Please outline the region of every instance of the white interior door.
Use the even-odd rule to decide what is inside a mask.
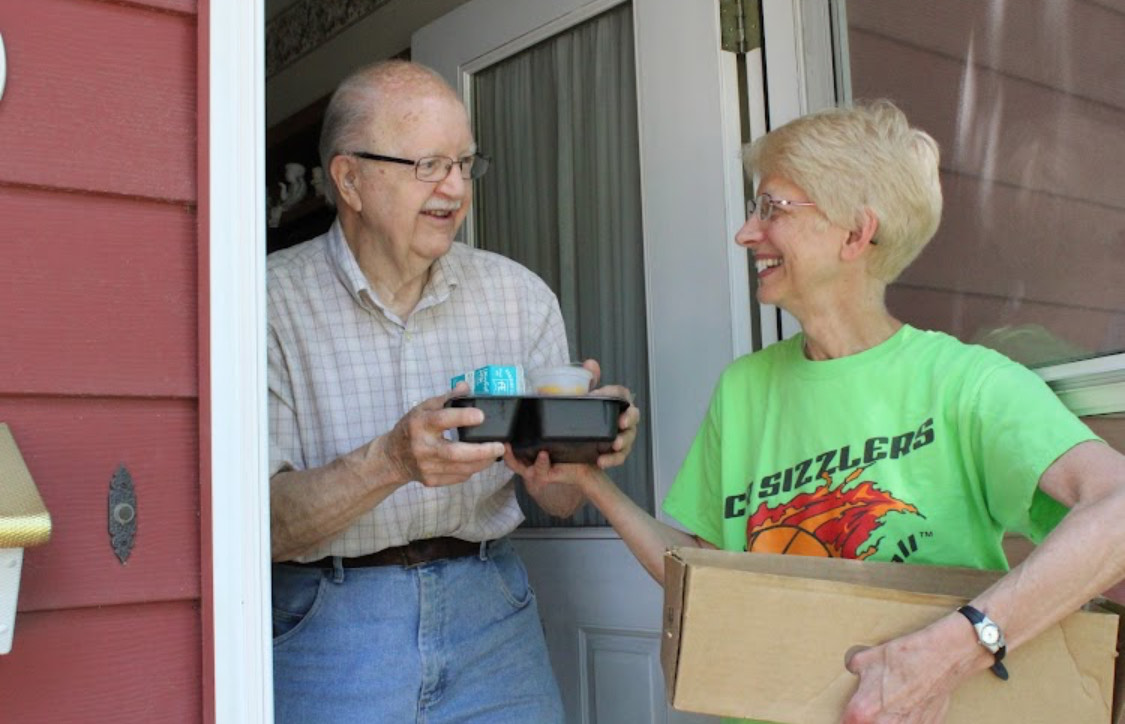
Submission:
[[[635,56],[650,398],[644,413],[651,422],[653,497],[659,503],[669,488],[705,410],[713,384],[722,368],[735,356],[751,349],[747,256],[730,242],[744,214],[735,57],[721,50],[717,3],[674,0],[633,0],[632,9]],[[659,657],[663,594],[609,528],[552,528],[518,532],[517,543],[531,574],[569,721],[610,723],[703,722],[710,719],[673,712],[666,707]],[[472,74],[620,4],[623,0],[472,0],[413,35],[412,58],[441,72],[459,89],[471,110]]]

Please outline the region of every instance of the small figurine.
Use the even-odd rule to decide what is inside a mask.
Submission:
[[[284,213],[304,199],[308,192],[305,176],[306,169],[304,165],[296,162],[285,163],[285,182],[279,182],[279,202],[269,208],[268,223],[271,228],[277,228]]]
[[[326,195],[324,187],[325,179],[323,167],[317,166],[312,169],[311,174],[311,184],[317,198],[326,199]]]

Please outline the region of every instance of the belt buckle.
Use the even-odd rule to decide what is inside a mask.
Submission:
[[[421,545],[414,545],[420,541],[410,541],[401,549],[402,563],[402,567],[406,569],[416,568],[432,560],[432,556],[427,556]]]

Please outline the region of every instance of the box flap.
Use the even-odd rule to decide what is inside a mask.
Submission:
[[[802,579],[812,579],[923,594],[931,594],[970,599],[991,585],[1002,576],[1003,572],[963,568],[910,565],[886,562],[878,562],[765,553],[749,553],[689,548],[676,548],[671,552],[687,565],[713,567]]]
[[[683,603],[683,595],[686,585],[687,566],[672,552],[666,552],[664,559],[664,592],[663,633],[661,645],[661,662],[664,675],[666,696],[669,703],[673,703],[678,662]]]

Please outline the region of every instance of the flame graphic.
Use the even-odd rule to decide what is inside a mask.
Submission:
[[[898,500],[868,480],[845,492],[845,486],[859,476],[864,468],[859,468],[849,475],[843,484],[833,489],[830,475],[823,475],[826,484],[809,493],[798,495],[788,502],[771,509],[764,502],[750,517],[747,524],[747,540],[752,541],[762,532],[775,528],[786,528],[798,535],[803,532],[815,537],[825,549],[824,555],[863,560],[875,552],[879,546],[874,543],[862,551],[857,550],[882,523],[882,517],[891,512],[919,513],[915,506]],[[781,549],[767,552],[785,552]],[[754,550],[764,550],[759,546]]]

